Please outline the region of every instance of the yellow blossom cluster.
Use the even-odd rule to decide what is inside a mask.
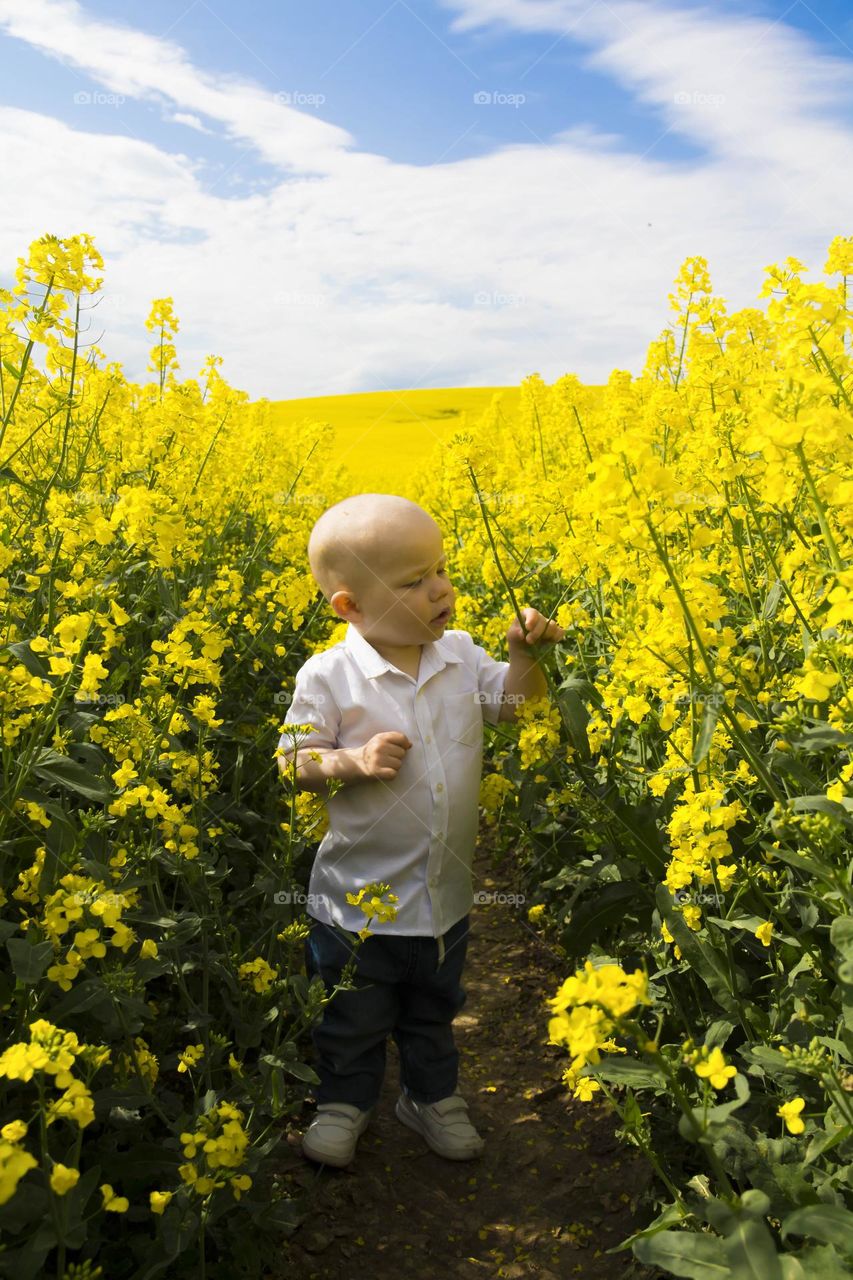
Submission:
[[[57,950],[61,949],[61,939],[75,926],[89,919],[90,927],[76,928],[63,960],[56,962],[47,969],[47,978],[58,983],[63,990],[69,990],[88,958],[104,958],[108,949],[101,935],[101,927],[111,928],[110,945],[126,954],[135,939],[135,932],[121,920],[121,912],[137,903],[139,890],[120,892],[107,888],[104,882],[74,873],[69,873],[59,879],[60,887],[45,898],[39,924],[45,935],[53,941]]]
[[[591,1092],[591,1086],[582,1084],[578,1076],[585,1067],[599,1063],[601,1052],[626,1052],[611,1039],[623,1019],[639,1005],[650,1005],[647,975],[639,970],[627,973],[617,964],[604,964],[597,967],[589,959],[584,966],[563,982],[556,995],[547,1001],[552,1013],[548,1023],[549,1043],[567,1045],[572,1060],[564,1076],[564,1082],[575,1090],[575,1096],[584,1100]]]
[[[382,922],[396,919],[397,908],[393,905],[398,901],[398,896],[390,892],[390,885],[378,882],[372,882],[363,886],[356,894],[346,893],[346,899],[352,905],[356,905],[369,920],[374,918]],[[364,941],[370,934],[370,929],[366,925],[357,935]]]
[[[234,1199],[239,1200],[242,1193],[251,1187],[252,1179],[248,1174],[236,1172],[246,1161],[250,1138],[242,1123],[244,1115],[240,1109],[225,1100],[200,1117],[195,1131],[180,1134],[186,1163],[180,1165],[178,1171],[183,1181],[197,1196],[206,1197],[221,1187],[230,1186]]]
[[[271,967],[261,956],[243,963],[238,967],[238,975],[241,980],[251,983],[256,993],[265,993],[278,976],[278,969]]]
[[[61,1118],[73,1121],[81,1131],[95,1119],[93,1099],[87,1085],[72,1073],[78,1058],[93,1072],[109,1060],[110,1051],[106,1048],[81,1044],[73,1031],[60,1029],[45,1019],[36,1019],[29,1025],[29,1041],[14,1042],[0,1056],[0,1078],[28,1082],[36,1080],[41,1088],[46,1083],[61,1091],[59,1097],[48,1100],[44,1113],[47,1127]],[[28,1125],[19,1119],[2,1126],[0,1133],[0,1205],[14,1195],[18,1183],[28,1170],[37,1166],[36,1159],[20,1145],[27,1132]],[[76,1169],[55,1175],[58,1183],[53,1189],[61,1194],[76,1182]]]

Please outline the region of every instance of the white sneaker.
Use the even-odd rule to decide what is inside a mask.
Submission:
[[[467,1111],[467,1103],[458,1091],[432,1104],[418,1103],[402,1092],[396,1103],[395,1112],[399,1120],[423,1136],[430,1148],[438,1154],[447,1158],[457,1160],[467,1160],[480,1156],[486,1144],[471,1123]]]
[[[318,1105],[317,1111],[302,1140],[302,1153],[312,1160],[337,1167],[344,1167],[350,1163],[354,1155],[358,1139],[370,1123],[375,1108],[365,1111],[351,1104],[333,1102]]]

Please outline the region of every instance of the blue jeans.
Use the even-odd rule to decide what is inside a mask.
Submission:
[[[378,1102],[385,1073],[387,1035],[392,1033],[400,1054],[400,1086],[415,1102],[432,1103],[452,1094],[457,1087],[459,1054],[454,1044],[451,1023],[467,999],[461,980],[469,932],[468,914],[444,934],[444,955],[439,964],[439,940],[430,936],[370,935],[358,948],[352,989],[336,993],[324,1010],[322,1020],[312,1028],[316,1070],[321,1082],[315,1089],[317,1103],[345,1102],[366,1110]],[[313,919],[305,943],[306,971],[310,980],[319,973],[329,995],[353,951],[348,938],[333,926]]]

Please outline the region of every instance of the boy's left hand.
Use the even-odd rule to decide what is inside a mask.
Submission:
[[[554,621],[547,618],[534,608],[526,606],[520,610],[527,632],[526,637],[517,618],[514,618],[507,631],[507,642],[510,650],[529,652],[531,646],[537,643],[543,644],[554,643],[562,639],[565,634],[564,629]]]

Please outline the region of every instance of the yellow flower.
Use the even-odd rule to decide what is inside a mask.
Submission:
[[[833,688],[840,678],[836,672],[825,672],[815,668],[809,668],[794,686],[794,691],[810,701],[824,701],[828,699]]]
[[[349,903],[357,906],[369,919],[374,917],[380,921],[393,921],[396,917],[396,907],[392,905],[398,901],[398,896],[390,892],[390,886],[383,882],[372,882],[362,887],[355,895],[347,893],[346,898]],[[382,900],[387,894],[387,902]],[[364,936],[362,931],[359,936]]]
[[[197,1044],[193,1046],[187,1046],[185,1050],[180,1053],[177,1069],[179,1073],[184,1073],[197,1064],[204,1055],[205,1050],[203,1044]]]
[[[581,1101],[589,1101],[595,1092],[601,1089],[600,1083],[596,1080],[590,1077],[582,1077],[577,1083],[573,1091],[573,1097]]]
[[[9,1122],[0,1129],[0,1137],[11,1143],[18,1142],[26,1135],[28,1126],[24,1121],[19,1119]]]
[[[103,1199],[102,1208],[106,1211],[110,1211],[118,1213],[122,1213],[127,1211],[129,1207],[129,1200],[124,1197],[116,1195],[113,1188],[110,1184],[106,1183],[100,1186]]]
[[[254,960],[241,964],[238,969],[238,975],[244,981],[250,981],[256,993],[263,993],[267,991],[272,983],[278,976],[278,969],[271,967],[261,956]]]
[[[731,1078],[737,1074],[736,1068],[731,1065],[727,1065],[723,1054],[719,1047],[715,1047],[710,1053],[707,1059],[696,1064],[694,1069],[698,1077],[707,1078],[715,1089],[723,1089]]]
[[[37,1167],[37,1161],[32,1155],[16,1144],[0,1141],[0,1205],[5,1204],[16,1193],[19,1182],[31,1168]]]
[[[55,1163],[50,1176],[50,1187],[58,1197],[64,1195],[76,1185],[80,1176],[79,1170],[67,1167],[60,1163]]]
[[[162,1215],[174,1194],[171,1192],[151,1191],[150,1194],[150,1206],[152,1213]]]
[[[545,911],[545,904],[537,904],[529,908],[528,913],[528,919],[532,924],[540,920]]]
[[[776,1113],[783,1119],[789,1132],[793,1134],[798,1134],[804,1131],[805,1125],[799,1114],[804,1108],[805,1100],[798,1096],[788,1102],[781,1104]]]
[[[771,935],[774,927],[772,921],[765,921],[755,929],[755,936],[761,941],[764,946],[769,947],[771,939]]]

